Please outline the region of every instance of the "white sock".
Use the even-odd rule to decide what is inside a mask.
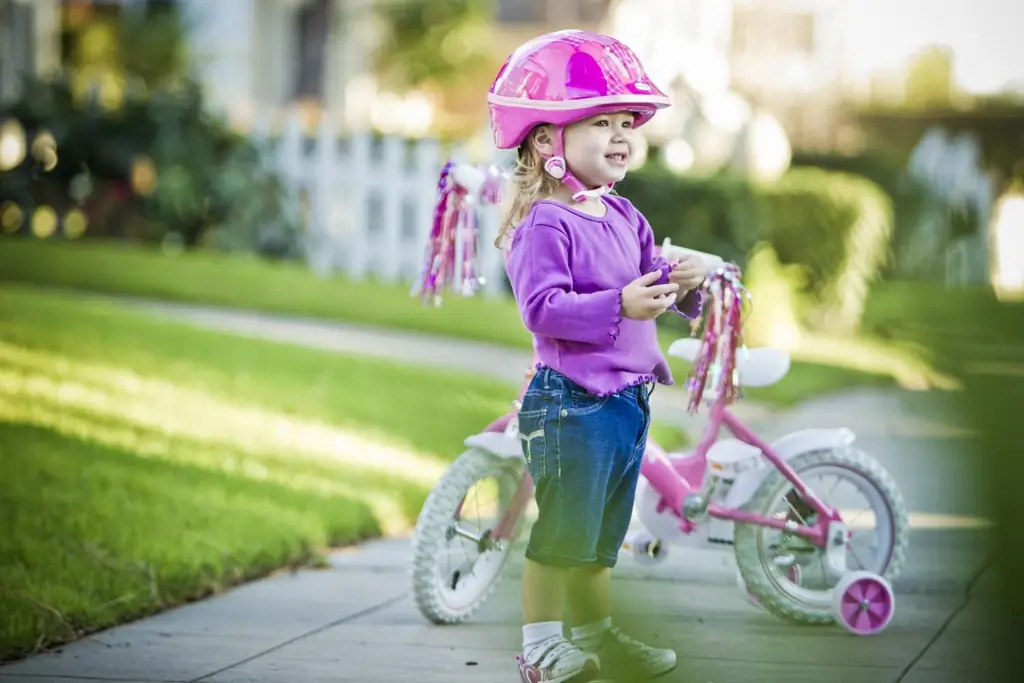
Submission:
[[[524,625],[522,629],[523,633],[523,650],[525,654],[539,644],[554,637],[563,637],[563,625],[561,621],[549,621],[547,622],[537,622]]]
[[[608,630],[612,627],[612,620],[610,616],[603,619],[578,627],[574,627],[572,630],[573,641],[581,648],[586,649],[594,646],[600,641],[600,637]]]

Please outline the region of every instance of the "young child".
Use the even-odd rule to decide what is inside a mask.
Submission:
[[[523,683],[590,682],[602,676],[633,683],[673,670],[677,658],[672,650],[654,649],[627,636],[610,623],[610,574],[629,525],[650,419],[649,399],[655,383],[672,384],[671,373],[658,345],[655,318],[670,308],[691,319],[700,313],[701,301],[697,288],[707,274],[702,259],[689,257],[671,265],[654,256],[654,236],[648,223],[629,201],[607,191],[625,176],[635,144],[634,131],[670,101],[651,81],[630,49],[612,38],[583,31],[559,31],[527,42],[508,58],[488,93],[492,127],[498,149],[517,149],[517,163],[498,246],[506,248],[507,271],[523,321],[532,334],[539,363],[518,412],[521,443],[535,487],[539,515],[529,540],[522,590],[524,621],[520,672]],[[574,624],[571,641],[564,638],[562,618],[566,604]]]

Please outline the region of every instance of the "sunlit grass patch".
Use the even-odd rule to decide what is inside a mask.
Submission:
[[[462,451],[462,439],[508,408],[516,387],[481,379],[206,332],[92,302],[62,301],[52,295],[0,289],[0,522],[4,530],[0,546],[0,657],[9,657],[197,597],[276,568],[315,560],[320,549],[407,528],[448,460]]]
[[[101,303],[0,287],[0,558],[0,660],[215,592],[228,585],[286,566],[316,562],[321,549],[405,529],[413,522],[430,487],[450,461],[463,450],[462,440],[510,408],[517,387],[481,378],[209,332]],[[657,437],[670,443],[680,434],[660,425]]]
[[[192,252],[176,256],[121,243],[100,241],[67,243],[12,239],[0,251],[0,281],[70,288],[109,294],[154,298],[340,321],[414,332],[423,332],[529,350],[531,342],[511,298],[446,296],[443,307],[424,306],[409,294],[408,285],[319,277],[301,264],[271,264],[250,256]],[[826,393],[862,386],[946,387],[949,381],[936,375],[914,349],[900,347],[888,340],[859,335],[838,339],[824,339],[806,335],[802,343],[792,350],[793,372],[776,386],[751,390],[748,396],[771,406],[788,407]],[[673,371],[681,381],[690,369],[687,363],[672,358]],[[662,328],[660,338],[664,350],[680,334]],[[889,289],[900,295],[900,285],[878,284],[885,300]],[[770,295],[754,304],[762,308]]]

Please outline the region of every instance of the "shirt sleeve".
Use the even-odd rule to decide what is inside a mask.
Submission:
[[[662,276],[657,284],[666,284],[670,281],[668,275],[671,270],[671,266],[665,258],[654,253],[654,233],[647,219],[633,206],[637,221],[638,233],[641,249],[641,273],[647,273],[656,269],[661,270]],[[686,319],[695,319],[701,315],[703,304],[703,296],[702,291],[698,288],[688,291],[681,299],[677,300],[668,308]]]
[[[564,231],[549,225],[535,224],[520,227],[514,236],[507,263],[508,276],[525,326],[535,335],[582,343],[605,344],[617,340],[621,323],[622,288],[604,290],[592,293],[578,293],[573,291],[569,265],[569,240]]]

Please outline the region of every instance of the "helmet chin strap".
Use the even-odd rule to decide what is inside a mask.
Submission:
[[[582,202],[591,198],[598,198],[607,194],[611,191],[613,184],[604,185],[590,190],[571,173],[564,158],[563,127],[556,127],[553,143],[553,155],[545,160],[544,169],[551,177],[561,180],[573,192],[572,199],[577,202]]]

